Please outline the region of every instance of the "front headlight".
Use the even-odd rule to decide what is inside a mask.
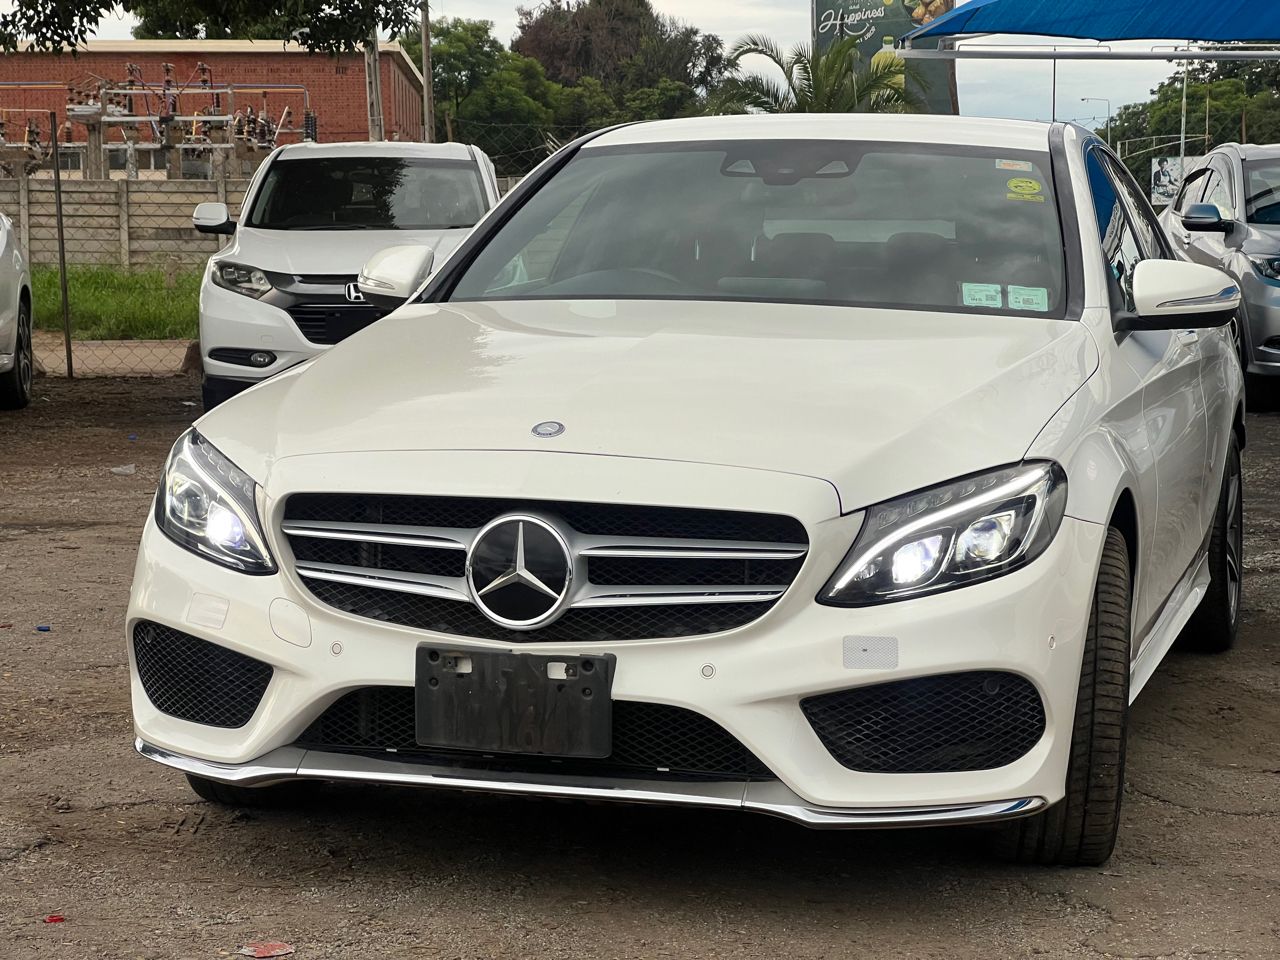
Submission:
[[[178,544],[211,560],[247,573],[274,573],[275,567],[262,532],[255,501],[256,483],[193,429],[182,436],[175,445],[166,464],[156,502],[156,520],[162,531]]]
[[[223,261],[212,264],[212,279],[214,284],[237,293],[259,299],[272,290],[272,285],[263,271],[252,267]]]
[[[1257,272],[1267,279],[1274,280],[1280,280],[1280,258],[1276,257],[1268,257],[1250,256],[1249,258]]]
[[[968,477],[871,507],[852,549],[818,596],[819,603],[842,606],[861,606],[905,599],[954,588],[1001,575],[1031,562],[1047,548],[1060,526],[1066,503],[1066,475],[1056,462],[1032,461]]]

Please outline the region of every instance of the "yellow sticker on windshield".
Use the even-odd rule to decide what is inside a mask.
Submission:
[[[1013,193],[1021,195],[1031,195],[1040,194],[1043,189],[1043,185],[1037,180],[1030,178],[1012,178],[1007,183],[1008,189]]]

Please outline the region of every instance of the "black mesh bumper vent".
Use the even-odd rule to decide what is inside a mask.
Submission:
[[[1039,741],[1045,730],[1045,715],[1041,698],[1029,680],[1006,672],[974,671],[897,681],[811,697],[801,702],[802,710],[825,747],[842,766],[857,771],[883,773],[919,773],[977,771],[1004,766],[1022,757]]]
[[[217,727],[236,728],[245,725],[252,716],[267,688],[273,673],[271,666],[221,646],[158,624],[143,621],[135,626],[133,636],[134,655],[140,680],[149,699],[158,710],[175,718]]]
[[[410,687],[368,687],[349,692],[328,708],[298,739],[298,746],[331,752],[377,755],[395,750],[395,760],[498,770],[662,779],[774,779],[773,775],[745,746],[715,722],[698,713],[673,706],[617,700],[613,705],[613,751],[610,757],[597,760],[559,760],[543,757],[508,755],[485,755],[420,747],[416,744],[414,690]]]

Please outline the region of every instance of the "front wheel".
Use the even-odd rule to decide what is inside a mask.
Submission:
[[[1127,730],[1130,658],[1131,584],[1128,548],[1122,533],[1110,527],[1106,536],[1089,619],[1076,704],[1064,799],[1043,813],[1011,822],[1005,828],[1005,852],[1020,862],[1072,866],[1099,865],[1107,861],[1115,847],[1123,790]]]
[[[14,361],[11,369],[0,375],[0,409],[21,409],[29,405],[32,395],[34,371],[34,360],[31,309],[25,298],[20,303],[18,311]]]

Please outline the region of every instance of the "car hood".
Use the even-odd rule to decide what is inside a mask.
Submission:
[[[332,231],[310,230],[263,230],[245,227],[237,230],[234,245],[218,255],[216,259],[227,259],[268,271],[289,274],[338,274],[355,276],[374,253],[394,245],[419,243],[432,246],[435,250],[434,266],[438,267],[468,233],[466,229],[448,230],[354,230]]]
[[[262,479],[273,460],[304,455],[401,450],[487,450],[556,452],[720,464],[805,475],[832,482],[846,512],[923,486],[1020,459],[1049,418],[1097,368],[1097,349],[1083,324],[1069,321],[821,306],[679,301],[515,301],[479,304],[408,305],[296,371],[290,371],[217,408],[199,423],[201,431],[244,469]],[[550,419],[565,424],[562,435],[544,439],[533,435],[533,425]]]

